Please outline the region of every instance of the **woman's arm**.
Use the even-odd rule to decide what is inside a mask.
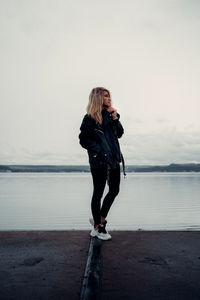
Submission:
[[[123,135],[124,131],[123,127],[120,121],[119,122],[120,115],[118,114],[116,109],[112,107],[108,107],[110,108],[107,108],[107,110],[110,114],[111,113],[113,120],[112,119],[114,131],[118,138],[119,138]]]
[[[124,131],[123,127],[120,121],[119,120],[120,116],[117,112],[116,117],[117,115],[117,119],[113,119],[112,121],[113,123],[113,127],[116,134],[119,139],[122,135],[123,135]]]
[[[80,128],[81,132],[79,135],[79,142],[84,149],[90,150],[94,152],[99,153],[101,152],[101,147],[97,142],[94,137],[94,128],[92,119],[87,115],[84,116],[84,117]]]

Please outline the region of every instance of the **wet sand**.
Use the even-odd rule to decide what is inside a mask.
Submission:
[[[125,232],[112,232],[112,242],[103,242],[102,249],[103,272],[102,279],[102,299],[107,300],[121,299],[148,300],[152,299],[167,300],[195,300],[200,299],[200,232],[166,231],[127,231]]]
[[[86,262],[88,253],[88,247],[89,241],[88,232],[83,231],[13,231],[11,232],[0,232],[0,299],[19,300],[26,299],[31,300],[72,299],[79,299],[80,291]]]
[[[104,300],[129,299],[139,300],[148,299],[170,299],[193,300],[200,299],[200,231],[110,231],[113,240],[101,242],[101,289],[99,293]],[[90,242],[89,231],[0,231],[0,300],[28,299],[30,300],[79,299],[81,292],[89,250]]]

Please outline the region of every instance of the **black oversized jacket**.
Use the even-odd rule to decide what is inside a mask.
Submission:
[[[117,114],[118,119],[113,120],[112,116],[106,109],[102,109],[102,114],[103,120],[102,124],[97,124],[95,120],[91,116],[87,114],[84,117],[80,128],[81,132],[79,136],[80,143],[83,148],[87,149],[88,153],[90,166],[93,168],[97,168],[104,164],[108,164],[112,168],[115,166],[116,162],[120,163],[123,159],[123,157],[120,150],[120,146],[118,140],[123,134],[124,130],[119,119],[121,115]]]

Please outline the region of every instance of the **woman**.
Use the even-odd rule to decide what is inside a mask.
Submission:
[[[87,113],[84,117],[80,128],[81,132],[79,135],[80,143],[83,148],[87,149],[89,158],[90,168],[93,180],[93,185],[94,189],[91,203],[91,207],[93,218],[89,220],[94,227],[90,234],[93,237],[97,237],[103,240],[107,240],[111,239],[111,236],[105,228],[107,222],[106,217],[111,206],[115,198],[119,193],[120,177],[120,162],[122,161],[124,169],[124,162],[122,154],[121,155],[118,139],[123,135],[124,130],[119,120],[120,116],[112,106],[110,91],[102,87],[97,87],[92,90],[89,97],[89,102],[87,108]],[[108,180],[109,190],[104,199],[102,206],[101,205],[101,200],[106,183]]]

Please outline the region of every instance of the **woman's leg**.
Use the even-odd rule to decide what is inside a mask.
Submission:
[[[106,217],[111,206],[115,198],[118,194],[119,193],[120,179],[120,166],[121,165],[117,164],[116,168],[110,170],[110,176],[109,187],[109,191],[105,197],[103,203],[102,207],[100,212],[102,217],[106,218]]]
[[[101,223],[100,210],[101,203],[101,199],[103,194],[106,182],[107,176],[107,166],[99,168],[91,168],[91,172],[93,179],[93,194],[91,204],[91,208],[93,216],[95,227]]]

